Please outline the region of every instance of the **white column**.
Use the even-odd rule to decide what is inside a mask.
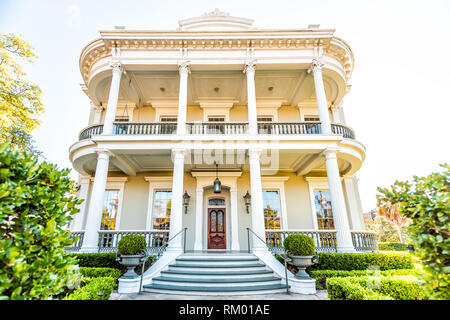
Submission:
[[[101,122],[101,117],[103,109],[103,107],[99,106],[95,106],[93,102],[91,102],[91,105],[93,109],[94,113],[92,124],[94,125],[96,124],[100,124]]]
[[[263,202],[262,189],[260,169],[260,156],[261,150],[255,149],[249,149],[249,159],[250,175],[251,197],[252,231],[261,239],[258,239],[254,234],[253,239],[253,250],[267,250],[267,247],[265,243],[260,240],[265,241],[265,227],[264,223]]]
[[[72,224],[71,230],[74,231],[78,231],[83,230],[83,222],[85,214],[85,212],[87,204],[87,200],[90,183],[90,176],[86,175],[85,176],[81,176],[80,181],[80,188],[78,192],[77,198],[80,199],[84,200],[78,207],[79,211],[75,216],[73,221]]]
[[[111,64],[112,70],[112,77],[107,106],[105,115],[103,131],[102,135],[109,135],[113,133],[113,123],[115,119],[119,94],[121,77],[123,71],[122,66],[120,62],[115,62]]]
[[[356,184],[354,175],[353,177],[344,178],[344,183],[345,191],[347,202],[347,206],[349,213],[350,220],[352,229],[355,230],[364,230],[364,226],[362,209]]]
[[[257,115],[256,104],[255,81],[255,61],[248,61],[244,69],[244,73],[246,74],[247,82],[247,88],[248,110],[249,134],[258,134],[257,125]]]
[[[194,250],[203,250],[203,232],[202,227],[203,223],[203,187],[197,186],[196,193],[196,202],[195,229],[195,233]]]
[[[184,62],[179,64],[180,83],[179,88],[179,101],[178,106],[177,129],[177,133],[182,135],[186,134],[186,124],[187,102],[187,95],[188,75],[190,71],[189,67],[190,63],[188,62]]]
[[[167,250],[176,251],[181,251],[182,249],[183,234],[178,234],[182,229],[183,200],[183,189],[184,171],[184,167],[185,149],[174,149],[172,150],[174,165],[173,173],[172,190],[172,205],[171,210],[170,221],[169,238],[172,238],[168,245]],[[173,236],[178,235],[175,237]]]
[[[350,231],[348,218],[346,210],[344,197],[337,160],[336,150],[326,149],[324,153],[326,160],[326,167],[328,179],[329,191],[330,189],[331,202],[336,233],[337,247],[337,252],[356,252],[353,245]]]
[[[90,201],[88,214],[86,222],[84,239],[81,250],[83,252],[97,252],[98,248],[98,230],[100,229],[104,197],[105,189],[107,181],[107,177],[109,162],[110,152],[106,150],[98,150],[97,164],[93,186],[92,188]]]
[[[321,63],[319,59],[313,59],[312,68],[315,86],[315,90],[318,107],[318,111],[321,123],[322,134],[332,134],[330,118],[328,110],[328,106],[326,98],[326,95],[323,82],[322,72],[322,68],[323,64]]]
[[[231,250],[235,251],[239,251],[240,250],[239,239],[238,220],[238,216],[237,195],[237,190],[236,186],[235,186],[230,189],[230,193],[231,225]]]

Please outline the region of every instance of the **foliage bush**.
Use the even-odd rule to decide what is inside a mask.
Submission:
[[[310,237],[306,235],[298,234],[292,234],[285,238],[283,245],[284,247],[290,254],[300,256],[310,256],[314,254],[315,248],[314,240]]]
[[[8,149],[8,144],[0,144],[0,299],[48,299],[62,292],[69,278],[71,270],[77,262],[70,255],[64,252],[64,248],[72,244],[74,240],[69,240],[70,232],[64,229],[70,222],[74,214],[78,212],[76,205],[82,202],[74,197],[74,186],[68,175],[69,169],[59,170],[56,166],[46,162],[38,163],[37,157],[25,152],[13,152]]]
[[[398,213],[412,220],[408,227],[411,242],[414,246],[415,252],[424,266],[424,272],[422,279],[426,282],[430,299],[437,299],[450,300],[450,192],[450,165],[441,165],[445,170],[441,173],[433,173],[425,177],[414,176],[412,181],[401,182],[397,181],[389,188],[379,188],[378,203],[400,204]]]
[[[71,294],[64,298],[63,300],[108,300],[112,291],[117,289],[117,284],[115,279],[111,277],[101,277],[97,278],[92,278],[86,285],[76,290]]]
[[[378,249],[381,251],[408,251],[408,243],[394,242],[379,242],[378,245]]]
[[[138,255],[142,253],[142,252],[146,247],[146,241],[144,236],[139,235],[135,235],[131,234],[133,235],[127,235],[121,238],[121,239],[118,244],[118,252],[122,255]]]
[[[121,276],[121,270],[112,268],[100,268],[84,267],[80,267],[80,272],[82,276],[91,278],[104,277],[110,277],[116,280]]]
[[[328,296],[330,300],[393,300],[392,297],[384,295],[369,289],[365,288],[357,283],[353,283],[347,278],[331,278],[327,281],[327,285],[326,287]]]
[[[381,270],[400,269],[411,269],[414,267],[413,262],[413,258],[411,254],[407,252],[380,252],[378,253],[318,253],[319,257],[319,262],[316,264],[308,268],[308,271],[317,270],[365,270],[371,267],[375,266]]]
[[[380,271],[372,270],[354,270],[350,271],[340,270],[315,270],[310,272],[310,276],[316,280],[316,288],[320,290],[326,287],[326,282],[328,278],[335,277],[344,277],[367,276],[374,276],[378,275],[383,276],[390,276],[397,275],[401,276],[410,275],[416,275],[417,270],[413,269],[395,269],[391,270]]]
[[[416,277],[410,276],[391,276],[387,277],[383,276],[364,276],[360,277],[347,277],[343,278],[333,277],[328,279],[327,284],[327,292],[330,299],[334,300],[338,300],[344,296],[349,300],[355,300],[354,297],[347,295],[352,293],[352,288],[348,288],[348,283],[361,286],[363,288],[391,298],[395,300],[421,300],[426,297],[424,289],[418,282]],[[359,295],[360,290],[356,288],[357,295]]]

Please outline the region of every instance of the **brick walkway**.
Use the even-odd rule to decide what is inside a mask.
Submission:
[[[152,293],[130,294],[120,294],[116,292],[112,293],[109,300],[329,300],[327,294],[326,290],[318,290],[315,295],[307,295],[291,293],[282,293],[266,295],[249,295],[227,296],[204,296],[184,295],[162,294]]]

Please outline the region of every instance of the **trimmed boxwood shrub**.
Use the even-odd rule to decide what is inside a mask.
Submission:
[[[365,276],[376,275],[373,270],[355,270],[351,271],[339,270],[314,270],[310,272],[310,276],[316,280],[316,288],[320,290],[326,288],[326,282],[328,278],[335,277],[346,277]],[[388,276],[397,275],[401,276],[410,275],[415,275],[417,271],[414,269],[393,269],[391,270],[380,271],[379,274],[381,276]]]
[[[373,291],[364,287],[357,283],[353,283],[346,278],[330,278],[327,284],[327,293],[330,300],[393,300],[392,297],[387,296]]]
[[[352,300],[373,300],[369,295],[361,297],[361,292],[367,293],[369,291],[377,293],[383,296],[389,297],[395,300],[420,300],[425,298],[425,292],[423,287],[418,282],[416,277],[410,276],[397,276],[383,277],[385,276],[373,277],[366,276],[364,277],[346,277],[344,278],[334,277],[327,279],[327,291],[328,295],[331,300],[339,300],[343,299]],[[366,290],[361,291],[357,285]]]
[[[80,267],[80,272],[82,276],[91,278],[104,277],[110,277],[116,280],[121,276],[121,271],[117,269],[111,268],[100,268],[84,267]]]
[[[102,277],[98,278],[94,278],[89,281],[86,285],[76,290],[71,294],[62,300],[108,300],[112,291],[117,289],[117,284],[115,279],[111,277]]]
[[[310,256],[314,254],[315,248],[314,240],[310,237],[306,235],[298,234],[292,234],[285,238],[283,245],[284,247],[290,254],[298,256]]]
[[[378,253],[318,253],[319,257],[319,262],[316,264],[308,268],[308,271],[317,270],[365,270],[373,266],[377,266],[380,270],[401,269],[413,269],[413,258],[409,252],[380,252]]]
[[[138,255],[142,253],[142,252],[146,247],[146,241],[144,236],[131,234],[132,235],[127,235],[121,238],[121,239],[118,244],[118,252],[122,255]]]
[[[382,251],[408,251],[408,245],[407,243],[395,242],[379,242],[378,245],[379,250]]]

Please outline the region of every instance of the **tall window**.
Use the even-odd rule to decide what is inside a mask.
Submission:
[[[102,212],[102,217],[100,229],[103,230],[115,230],[116,226],[116,221],[118,212],[119,204],[119,190],[105,190],[104,202]]]
[[[279,196],[279,192],[275,191],[263,190],[263,203],[264,213],[265,229],[280,229],[281,223],[281,214]]]
[[[153,203],[153,229],[168,230],[170,225],[171,204],[172,192],[170,191],[155,191],[155,194]]]
[[[319,229],[334,229],[334,222],[331,204],[331,198],[329,190],[314,190],[314,200],[317,219]]]

